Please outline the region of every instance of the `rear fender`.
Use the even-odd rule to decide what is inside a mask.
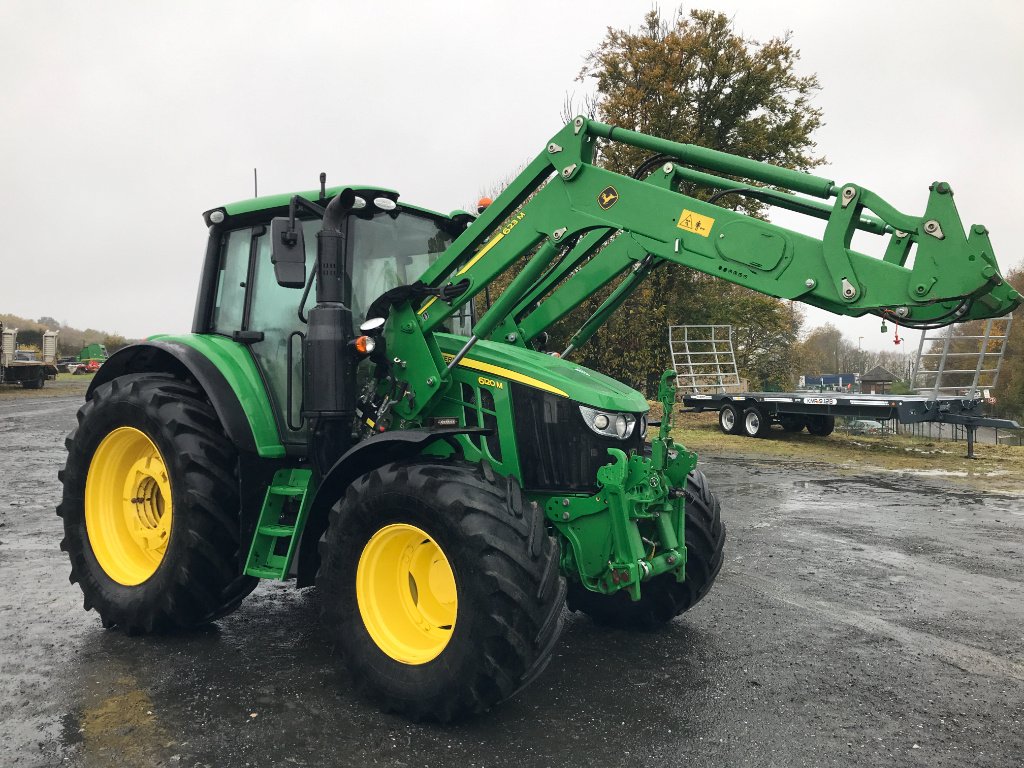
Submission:
[[[258,444],[250,419],[242,405],[242,400],[251,405],[267,400],[265,391],[257,393],[236,390],[215,363],[205,354],[194,347],[176,340],[167,339],[146,341],[130,345],[113,354],[100,368],[87,390],[86,399],[91,399],[97,387],[122,375],[140,373],[168,373],[181,378],[190,377],[202,388],[218,416],[227,436],[241,453],[256,453],[267,458],[283,456],[284,451],[275,433],[271,441],[266,434]]]

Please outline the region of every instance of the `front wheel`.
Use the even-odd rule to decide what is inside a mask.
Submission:
[[[133,374],[102,384],[78,413],[79,427],[67,438],[68,458],[62,473],[63,497],[57,512],[63,519],[65,536],[60,545],[72,562],[70,580],[82,587],[85,609],[96,608],[105,627],[121,626],[129,635],[204,624],[235,609],[258,581],[242,575],[239,551],[239,507],[235,449],[224,435],[215,412],[197,387],[161,374]]]
[[[710,590],[723,563],[726,531],[717,497],[711,492],[704,474],[695,469],[688,477],[684,492],[685,501],[685,543],[687,555],[684,582],[678,582],[673,574],[663,574],[641,585],[641,599],[634,602],[624,590],[608,595],[590,591],[577,582],[569,583],[568,605],[571,610],[584,612],[597,623],[617,628],[650,630],[662,625],[696,605]]]
[[[722,432],[726,434],[739,434],[742,430],[740,412],[736,405],[729,403],[724,403],[719,411],[719,425]]]
[[[341,650],[356,687],[383,708],[413,718],[446,721],[486,710],[524,687],[545,668],[561,631],[565,586],[558,569],[559,548],[547,533],[540,507],[523,502],[518,486],[500,481],[482,467],[453,462],[392,463],[363,475],[349,487],[343,500],[332,508],[317,581],[325,629]]]

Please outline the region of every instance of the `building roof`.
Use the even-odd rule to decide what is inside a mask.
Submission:
[[[862,382],[891,382],[895,381],[895,376],[881,365],[875,367],[861,377]]]

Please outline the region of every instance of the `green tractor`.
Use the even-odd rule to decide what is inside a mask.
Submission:
[[[1001,279],[984,227],[963,231],[947,184],[933,184],[923,216],[905,215],[865,188],[611,127],[581,117],[566,125],[513,183],[477,217],[458,210],[447,216],[400,202],[396,191],[372,187],[332,188],[257,199],[207,211],[209,238],[191,335],[153,337],[111,355],[92,382],[70,438],[60,507],[72,577],[104,624],[135,635],[201,625],[232,613],[263,578],[317,586],[324,624],[359,688],[386,710],[443,721],[487,709],[525,686],[545,668],[561,630],[565,604],[608,626],[657,627],[696,605],[710,589],[722,564],[725,533],[718,502],[689,452],[669,435],[674,392],[667,373],[658,392],[665,416],[654,426],[645,396],[569,359],[654,269],[676,263],[759,291],[854,316],[870,312],[912,328],[1006,314],[1021,298]],[[823,239],[816,239],[683,194],[684,183],[753,198],[828,221]],[[655,155],[632,179],[593,164],[597,141],[623,141]],[[563,350],[547,350],[550,328],[606,285],[614,288]],[[858,228],[888,240],[884,259],[871,258],[848,247]]]

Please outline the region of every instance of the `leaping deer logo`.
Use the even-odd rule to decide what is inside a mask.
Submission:
[[[598,195],[598,204],[602,210],[607,210],[615,204],[619,198],[619,195],[613,186],[608,186]]]

